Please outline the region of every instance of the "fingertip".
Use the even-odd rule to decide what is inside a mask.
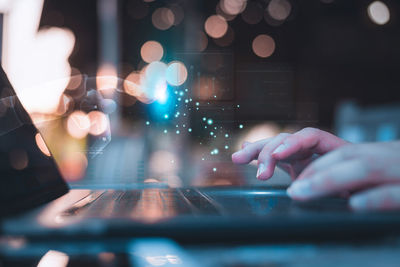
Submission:
[[[246,158],[242,155],[241,151],[236,151],[238,152],[233,153],[231,157],[233,162],[236,164],[245,164],[249,163]]]
[[[267,180],[272,177],[273,173],[273,169],[270,168],[270,166],[263,163],[261,163],[258,165],[257,178],[259,180]]]
[[[367,202],[365,198],[366,197],[360,196],[354,196],[350,198],[349,205],[352,210],[359,211],[365,210],[369,207],[367,207]]]

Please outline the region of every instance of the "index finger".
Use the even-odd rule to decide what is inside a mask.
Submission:
[[[305,128],[300,131],[284,139],[282,143],[272,153],[273,158],[277,160],[283,160],[292,157],[303,157],[304,155],[309,156],[315,153],[318,154],[323,154],[349,143],[327,132],[318,129],[312,128]]]
[[[240,150],[236,152],[232,155],[232,160],[234,163],[241,164],[246,164],[257,158],[258,158],[258,156],[265,144],[266,144],[273,138],[268,138],[266,139],[260,140],[256,142],[252,143],[246,143],[246,145]]]

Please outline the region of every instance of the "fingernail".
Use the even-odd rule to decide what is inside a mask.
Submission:
[[[287,190],[287,192],[290,197],[299,198],[305,198],[310,197],[314,195],[314,193],[311,187],[311,182],[307,180],[300,180],[302,181],[297,181],[292,184]]]
[[[350,199],[350,206],[354,209],[361,210],[365,210],[367,207],[367,203],[365,197],[359,196],[355,196]]]
[[[287,146],[284,144],[279,145],[275,150],[274,150],[272,154],[277,154],[287,149]]]
[[[259,180],[260,175],[267,170],[266,169],[266,168],[264,164],[262,163],[261,162],[258,166],[258,168],[257,175],[256,175]]]

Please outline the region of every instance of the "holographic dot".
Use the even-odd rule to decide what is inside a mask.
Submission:
[[[224,147],[226,150],[229,149],[229,146],[225,145],[225,147]]]
[[[202,158],[203,162],[205,159],[206,158]]]
[[[214,167],[213,170],[215,173],[217,170],[217,168]]]
[[[229,134],[226,133],[225,136],[227,139],[229,136]]]
[[[181,97],[180,98],[179,96],[178,101],[181,101]]]
[[[206,121],[208,119],[205,117],[203,117],[203,121]]]
[[[219,150],[216,148],[212,150],[210,154],[213,155],[215,155],[219,153]]]
[[[150,125],[150,122],[148,121],[146,121],[146,125]]]
[[[178,130],[177,129],[176,134],[180,134],[180,131]]]
[[[188,132],[192,132],[192,129],[190,128],[188,128]]]
[[[239,126],[240,129],[243,129],[243,125],[241,123]]]
[[[188,89],[186,87],[185,92],[188,92]]]
[[[238,108],[241,106],[238,104],[237,107]]]
[[[208,119],[207,122],[208,125],[212,125],[213,124],[213,120],[212,119]]]
[[[196,108],[196,110],[199,110],[199,108]]]
[[[168,113],[167,115],[166,113],[164,116],[165,119],[168,119],[169,117]]]
[[[188,103],[190,101],[187,99],[185,99],[185,103]]]
[[[183,90],[182,92],[181,90],[179,93],[180,96],[183,96],[184,94]]]
[[[199,106],[199,102],[196,102],[196,106]]]
[[[165,129],[164,132],[165,133],[169,132]]]
[[[186,126],[187,125],[183,124],[182,127],[185,128]]]
[[[213,136],[214,134],[214,132],[210,132],[210,135]]]

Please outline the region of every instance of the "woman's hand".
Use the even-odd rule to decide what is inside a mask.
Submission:
[[[258,158],[258,171],[257,178],[262,179],[267,179],[271,177],[276,165],[280,166],[296,179],[288,189],[289,196],[297,200],[307,200],[328,195],[345,193],[350,195],[350,206],[355,210],[378,209],[400,209],[400,142],[361,144],[354,145],[326,132],[317,129],[307,128],[293,134],[281,134],[273,138],[263,140],[253,143],[246,143],[241,150],[233,154],[232,158],[235,163],[246,163]]]
[[[241,150],[232,155],[233,162],[240,164],[246,164],[254,160],[258,159],[258,167],[257,178],[261,180],[269,179],[273,174],[276,164],[291,175],[292,179],[296,179],[299,174],[315,159],[324,154],[349,143],[331,134],[318,129],[310,128],[305,128],[294,134],[281,133],[275,137],[262,140],[252,143],[244,143]]]
[[[389,142],[387,143],[377,143],[353,145],[345,146],[329,153],[315,161],[305,168],[298,178],[288,189],[288,193],[292,198],[300,200],[307,200],[322,196],[330,195],[345,192],[351,195],[350,200],[350,206],[356,210],[381,210],[400,209],[400,142]]]

